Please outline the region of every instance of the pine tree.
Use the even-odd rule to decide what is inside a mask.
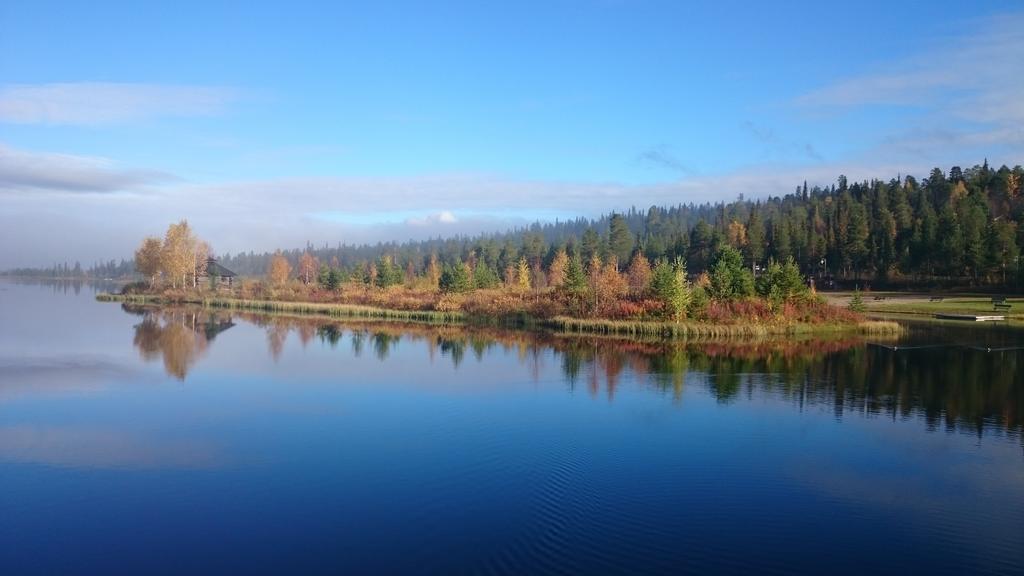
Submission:
[[[690,288],[686,280],[686,272],[685,263],[678,257],[675,262],[671,264],[665,259],[659,259],[652,271],[650,287],[650,292],[662,305],[665,318],[677,321],[685,318],[687,307],[690,303],[691,297]]]
[[[484,264],[478,264],[473,274],[473,283],[476,288],[481,289],[489,289],[497,287],[501,282],[495,270],[489,266]]]
[[[710,274],[710,288],[712,297],[721,300],[728,300],[748,297],[754,295],[754,285],[752,273],[743,266],[742,257],[736,249],[726,244],[720,248]]]
[[[587,290],[587,279],[579,253],[574,253],[569,259],[566,271],[566,279],[564,285],[565,291],[570,294],[579,296],[585,294]]]
[[[633,250],[634,244],[634,239],[631,233],[624,217],[619,214],[614,213],[610,216],[609,225],[609,241],[610,253],[615,256],[618,262],[627,262]]]
[[[448,293],[460,293],[469,291],[472,287],[467,266],[462,261],[457,261],[453,264],[445,265],[439,280],[439,286],[442,291]]]
[[[946,274],[951,276],[959,274],[963,268],[964,256],[964,240],[962,228],[956,213],[951,204],[947,204],[943,209],[938,219],[937,234],[938,250],[942,269]]]
[[[585,231],[582,238],[580,249],[582,258],[589,261],[596,255],[600,256],[600,238],[596,231],[589,226]]]
[[[861,293],[858,287],[854,292],[848,304],[848,309],[852,311],[860,313],[865,311],[866,309]]]
[[[750,264],[752,269],[761,263],[764,257],[765,247],[765,228],[758,209],[752,211],[746,227],[746,235],[747,241],[744,249],[746,258]]]
[[[375,283],[378,287],[385,288],[403,283],[404,276],[400,267],[394,263],[393,258],[389,255],[383,255],[378,260],[376,267],[376,276]]]
[[[773,230],[773,250],[775,258],[781,261],[786,259],[792,255],[790,233],[788,224],[784,220],[780,220],[775,222]]]

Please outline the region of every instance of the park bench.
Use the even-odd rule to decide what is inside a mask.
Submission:
[[[993,302],[993,309],[996,311],[1002,311],[1007,312],[1011,310],[1012,304],[1008,303],[1004,300],[1000,302]]]
[[[883,301],[887,298],[884,296],[874,296],[873,299],[875,301]]]
[[[945,298],[941,296],[933,296],[928,300],[931,302],[942,302]]]

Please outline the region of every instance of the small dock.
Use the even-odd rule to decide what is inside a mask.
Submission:
[[[942,313],[934,313],[934,318],[939,319],[980,322],[991,321],[1002,321],[1006,320],[1005,315],[986,315],[964,314]]]

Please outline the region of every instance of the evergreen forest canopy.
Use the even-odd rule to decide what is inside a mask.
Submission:
[[[343,271],[345,277],[363,276],[368,266],[386,256],[406,273],[423,274],[434,255],[444,264],[472,261],[500,278],[523,258],[533,267],[548,269],[562,248],[588,262],[595,255],[606,261],[613,256],[623,266],[638,248],[650,261],[683,259],[690,274],[707,271],[722,246],[731,245],[740,251],[747,267],[764,267],[769,261],[786,262],[791,256],[805,275],[830,276],[840,280],[869,280],[910,284],[948,282],[976,285],[1013,285],[1021,280],[1020,254],[1024,246],[1024,171],[1021,166],[991,169],[986,162],[965,170],[954,166],[947,174],[937,167],[922,181],[912,176],[850,183],[843,175],[830,187],[800,185],[792,194],[767,199],[657,207],[610,214],[594,220],[582,218],[566,222],[542,223],[504,233],[411,242],[297,249],[281,253],[297,268],[304,252],[312,254],[318,262]],[[266,275],[273,253],[224,255],[220,263],[242,275]]]

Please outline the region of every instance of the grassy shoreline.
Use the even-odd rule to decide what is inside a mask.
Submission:
[[[200,298],[170,299],[159,296],[134,294],[124,295],[101,293],[96,296],[97,301],[158,305],[171,305],[175,304],[196,305],[206,308],[212,308],[272,313],[283,313],[341,318],[406,321],[435,324],[465,323],[467,317],[460,312],[416,311],[386,309],[368,306],[333,303],[294,302],[266,300],[252,300],[233,298]]]
[[[759,323],[715,324],[695,322],[630,321],[598,319],[581,319],[558,316],[550,319],[519,317],[513,324],[520,328],[540,328],[563,334],[605,335],[643,339],[736,338],[753,338],[773,336],[828,334],[897,335],[904,331],[896,321],[869,320],[851,324],[835,323]],[[331,303],[294,302],[229,298],[212,298],[172,299],[151,295],[122,295],[102,293],[95,296],[98,301],[131,303],[143,305],[171,305],[175,304],[196,305],[206,308],[345,319],[410,322],[438,325],[495,324],[497,319],[474,316],[459,312],[419,311],[397,310],[358,305]]]
[[[549,325],[562,333],[589,334],[604,334],[637,337],[656,337],[680,339],[696,337],[710,338],[723,337],[755,337],[852,333],[867,335],[897,335],[903,333],[903,328],[897,322],[882,320],[867,320],[852,324],[826,323],[817,324],[799,323],[759,324],[755,323],[739,324],[709,324],[693,322],[682,322],[678,323],[649,321],[638,321],[598,320],[557,317],[547,321]]]

